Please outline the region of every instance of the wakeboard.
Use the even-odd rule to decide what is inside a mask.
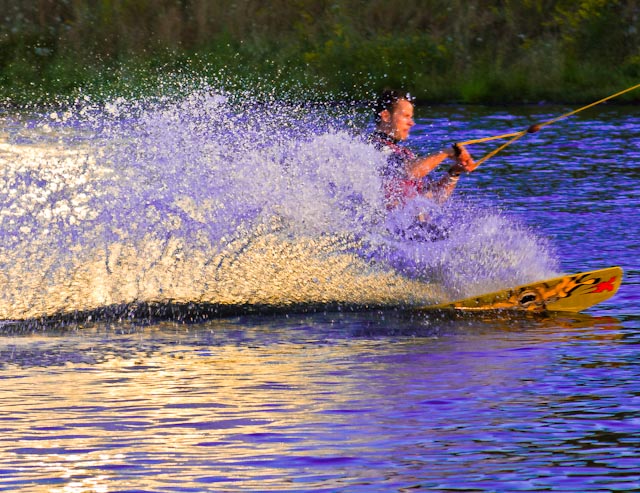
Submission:
[[[421,310],[487,311],[496,310],[523,311],[528,312],[579,312],[604,301],[613,296],[621,285],[623,274],[622,268],[616,266],[598,270],[573,274],[550,279],[456,301],[420,307]]]

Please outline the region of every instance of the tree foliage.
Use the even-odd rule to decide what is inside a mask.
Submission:
[[[402,85],[424,99],[465,101],[470,102],[588,99],[636,83],[640,78],[640,2],[636,0],[414,0],[398,4],[384,0],[275,0],[267,3],[257,0],[34,0],[0,0],[0,88],[9,95],[35,87],[51,92],[66,92],[80,85],[114,83],[134,67],[178,65],[185,67],[193,60],[207,59],[210,67],[226,67],[241,74],[258,74],[322,80],[326,91],[359,97],[365,88],[375,90],[387,85]]]

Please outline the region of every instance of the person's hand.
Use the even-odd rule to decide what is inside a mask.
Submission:
[[[475,167],[475,163],[473,159],[469,153],[464,146],[457,146],[460,151],[457,157],[457,163],[455,164],[460,164],[464,169],[464,170],[468,172],[472,171]]]
[[[463,146],[459,145],[456,147],[459,151],[455,158],[456,159],[456,163],[450,167],[449,172],[450,175],[457,176],[464,172],[470,172],[474,170],[476,166],[475,162],[467,150]]]

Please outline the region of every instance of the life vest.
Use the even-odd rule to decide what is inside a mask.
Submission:
[[[393,209],[406,204],[409,200],[418,196],[426,191],[426,185],[422,179],[418,179],[410,178],[407,173],[407,163],[418,158],[411,150],[404,146],[397,140],[381,132],[374,132],[371,137],[371,141],[375,147],[383,153],[386,157],[386,165],[379,171],[383,181],[383,188],[385,195],[385,201],[387,209]]]

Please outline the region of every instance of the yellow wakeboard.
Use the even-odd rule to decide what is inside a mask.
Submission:
[[[430,305],[419,308],[425,310],[487,311],[492,310],[511,310],[531,312],[542,312],[546,311],[563,312],[579,312],[608,299],[616,293],[622,282],[623,272],[620,267],[611,267],[603,269],[568,275],[465,299],[436,305]]]

